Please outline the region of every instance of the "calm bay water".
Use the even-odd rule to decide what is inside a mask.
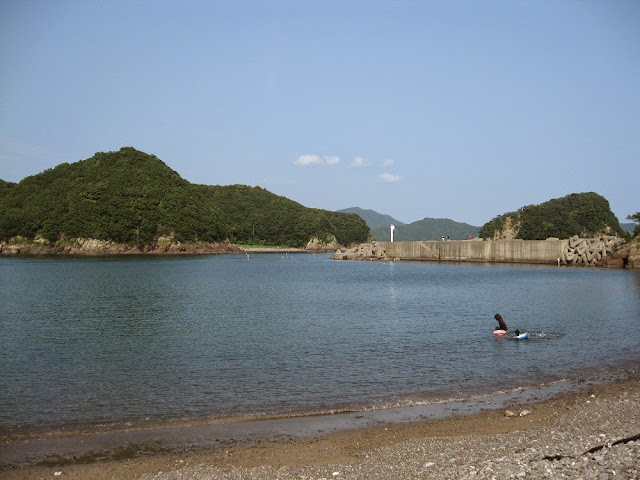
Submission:
[[[578,268],[422,263],[337,262],[319,254],[265,254],[175,257],[0,258],[0,430],[134,422],[149,418],[154,420],[323,411],[332,409],[377,407],[435,398],[446,398],[565,379],[589,372],[623,367],[636,368],[640,360],[640,274],[625,271]],[[494,313],[501,313],[510,327],[533,333],[530,340],[493,339]]]

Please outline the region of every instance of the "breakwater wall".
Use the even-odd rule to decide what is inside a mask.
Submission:
[[[339,260],[415,260],[438,261],[477,262],[547,264],[595,265],[614,251],[624,241],[618,237],[608,236],[587,239],[576,237],[564,240],[550,238],[546,240],[508,240],[486,241],[478,240],[434,241],[380,242],[367,243],[351,249],[339,249],[332,258]]]
[[[377,245],[384,249],[388,258],[406,260],[456,261],[467,262],[490,262],[556,264],[563,256],[563,252],[569,244],[569,240],[559,240],[554,239],[536,241],[514,240],[483,241],[477,240],[445,241],[382,242],[377,242]]]

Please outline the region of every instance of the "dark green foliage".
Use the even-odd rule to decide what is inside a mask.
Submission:
[[[117,152],[98,153],[89,159],[71,164],[65,163],[36,175],[23,179],[18,185],[0,181],[0,240],[7,240],[18,235],[30,239],[40,236],[53,242],[71,238],[93,238],[143,246],[151,244],[161,236],[170,235],[182,242],[218,242],[230,237],[240,241],[256,239],[265,244],[302,246],[314,235],[335,235],[339,242],[347,243],[365,241],[369,230],[359,217],[306,208],[294,202],[257,188],[235,186],[227,187],[205,187],[189,183],[156,157],[125,146]]]
[[[513,213],[508,213],[496,217],[491,220],[481,227],[479,234],[480,237],[486,239],[493,239],[497,232],[503,231],[505,227],[507,218],[517,215]]]
[[[305,207],[289,199],[274,194],[262,188],[239,185],[230,186],[200,186],[206,194],[224,213],[229,238],[234,242],[261,245],[285,245],[303,248],[312,236],[326,241],[334,235],[339,244],[346,245],[365,242],[368,238],[369,230],[364,221],[356,215],[333,212]]]
[[[514,213],[508,213],[495,218],[483,226],[480,232],[480,236],[486,239],[493,238],[495,233],[503,230],[507,217],[511,217],[518,232],[516,238],[527,240],[543,240],[549,237],[566,238],[576,235],[583,237],[592,236],[601,233],[615,234],[621,236],[625,236],[625,232],[620,226],[619,221],[611,211],[608,201],[604,197],[592,192],[587,193],[573,194],[557,199],[553,199],[539,205],[532,205],[523,207]]]
[[[15,183],[7,182],[3,180],[0,179],[0,196],[7,194],[12,187],[16,185]]]
[[[6,239],[19,235],[31,239],[38,235],[52,241],[68,238],[96,238],[124,243],[145,245],[163,235],[174,234],[177,240],[185,241],[190,240],[215,241],[223,238],[221,214],[196,187],[184,180],[156,157],[128,147],[115,152],[95,154],[92,158],[72,164],[65,163],[34,176],[28,177],[12,188],[1,204],[0,237]]]

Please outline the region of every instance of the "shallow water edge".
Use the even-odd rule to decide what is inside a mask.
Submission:
[[[32,434],[22,437],[14,435],[1,437],[0,470],[37,466],[58,466],[137,458],[143,456],[211,450],[264,441],[289,441],[295,439],[319,437],[343,431],[386,425],[435,420],[458,416],[466,416],[486,411],[508,408],[519,405],[543,402],[565,394],[577,394],[596,384],[609,384],[640,378],[640,362],[630,362],[623,367],[614,371],[600,372],[591,376],[499,391],[481,395],[470,395],[463,398],[437,400],[406,406],[328,413],[316,413],[257,419],[220,420],[213,423],[193,421],[123,429],[43,432],[37,436]]]

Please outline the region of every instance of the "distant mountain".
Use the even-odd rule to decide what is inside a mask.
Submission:
[[[470,225],[466,223],[461,223],[450,219],[442,218],[424,218],[424,219],[399,227],[394,230],[394,241],[441,240],[443,236],[451,240],[459,240],[468,239],[470,235],[475,238],[479,233],[480,227]],[[378,239],[378,235],[384,236],[385,231],[378,232],[378,229],[371,229],[374,237]],[[387,227],[387,240],[389,235],[389,230]],[[378,240],[383,240],[383,237]]]
[[[360,216],[366,223],[369,227],[371,229],[382,227],[389,229],[391,224],[398,226],[405,225],[404,223],[388,215],[379,213],[373,210],[367,209],[367,210],[357,207],[353,207],[337,211],[340,213],[354,213]]]
[[[372,237],[379,241],[390,241],[390,228],[392,224],[396,227],[394,231],[394,241],[440,240],[444,236],[452,240],[468,239],[469,235],[475,237],[479,234],[480,228],[448,219],[440,218],[427,218],[408,224],[399,221],[388,215],[381,214],[372,210],[366,210],[356,207],[338,211],[344,213],[354,213],[363,218],[371,230]]]
[[[635,228],[637,224],[635,223],[620,223],[621,228],[625,231],[630,234],[633,234],[634,228]]]

